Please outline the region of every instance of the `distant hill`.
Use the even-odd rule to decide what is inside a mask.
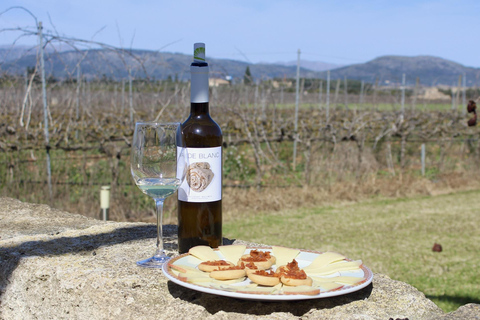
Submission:
[[[317,61],[315,61],[305,60],[301,59],[300,64],[301,67],[309,70],[316,71],[325,71],[342,67],[344,65],[340,65],[336,64]],[[286,66],[294,66],[298,65],[296,60],[291,60],[293,61],[283,62],[275,62],[274,64]]]
[[[331,71],[331,78],[335,79],[347,77],[349,79],[363,80],[367,82],[373,83],[378,79],[381,84],[401,83],[402,79],[402,74],[405,73],[407,84],[415,84],[417,76],[420,80],[421,84],[428,86],[445,85],[457,85],[459,75],[466,75],[467,86],[480,85],[480,68],[467,67],[452,61],[432,56],[417,56],[413,57],[399,56],[382,56],[366,63],[351,65],[335,69]],[[320,76],[326,78],[326,72],[322,72]]]
[[[189,68],[192,59],[191,55],[143,50],[131,50],[117,51],[102,49],[85,51],[49,52],[45,54],[45,66],[47,73],[59,78],[76,77],[76,66],[80,63],[82,74],[88,78],[98,78],[104,76],[118,79],[128,77],[129,71],[135,78],[146,78],[165,79],[169,77],[177,77],[181,80],[190,79]],[[243,79],[247,65],[254,79],[262,80],[274,78],[295,77],[296,73],[296,66],[288,66],[264,63],[252,64],[240,61],[224,59],[208,59],[212,76],[221,77],[230,76],[237,79]],[[0,71],[18,74],[23,74],[27,67],[35,66],[37,58],[35,53],[26,52],[25,56],[11,50],[0,48]],[[303,68],[301,68],[302,77],[314,78],[319,76],[317,72]]]
[[[57,78],[75,78],[77,65],[80,65],[82,74],[89,79],[105,77],[116,79],[128,78],[129,73],[136,78],[165,79],[169,77],[184,80],[189,79],[189,66],[192,60],[191,55],[143,50],[112,50],[102,49],[71,51],[54,51],[50,49],[45,54],[46,61],[45,65],[47,73]],[[380,85],[397,84],[401,82],[402,74],[406,74],[407,85],[413,85],[418,77],[421,83],[428,86],[457,84],[459,75],[466,74],[467,86],[480,85],[480,68],[467,67],[455,62],[436,57],[428,56],[407,57],[403,56],[384,56],[365,63],[338,67],[332,64],[322,62],[306,61],[301,62],[301,77],[312,78],[326,78],[326,71],[318,70],[330,70],[332,80],[347,78],[374,83],[378,78]],[[253,64],[241,61],[225,59],[208,59],[211,69],[211,76],[223,78],[230,75],[235,81],[241,81],[248,65],[255,80],[263,80],[275,78],[294,78],[296,74],[296,62],[261,63]],[[0,46],[0,73],[23,74],[28,67],[34,67],[37,61],[36,50],[27,47],[13,48],[6,46]]]

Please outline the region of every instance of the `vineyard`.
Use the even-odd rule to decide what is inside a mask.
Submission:
[[[375,196],[397,197],[412,194],[429,194],[451,189],[476,187],[480,154],[480,132],[476,126],[467,126],[466,102],[479,99],[480,91],[477,87],[466,88],[465,76],[458,79],[458,86],[437,90],[437,101],[427,98],[419,78],[414,85],[407,86],[404,82],[382,87],[378,78],[371,83],[346,79],[322,79],[308,76],[313,73],[304,69],[300,80],[285,77],[273,78],[260,73],[251,78],[225,80],[230,72],[243,72],[246,63],[230,61],[230,71],[214,60],[211,69],[210,113],[221,127],[224,135],[223,202],[225,215],[301,206],[324,204],[330,201],[348,201]],[[32,13],[21,7],[12,7],[0,14],[6,14],[11,10],[24,10],[35,18],[35,27],[21,27],[2,31],[15,32],[21,37],[38,37],[38,46],[27,49],[13,45],[0,49],[0,195],[37,203],[47,203],[55,207],[99,218],[101,186],[111,186],[110,219],[122,221],[154,221],[154,213],[149,199],[137,190],[130,176],[129,152],[135,120],[182,121],[189,115],[190,90],[187,73],[191,56],[128,50],[90,41],[62,36],[56,30],[46,31]],[[166,222],[175,222],[176,200],[172,196],[167,201]]]
[[[363,97],[349,92],[345,96],[349,104],[332,100],[328,110],[318,88],[304,88],[298,112],[298,129],[295,133],[295,94],[266,82],[250,86],[242,84],[211,87],[211,115],[221,126],[224,136],[224,207],[227,215],[245,210],[260,210],[321,203],[335,200],[349,200],[380,195],[387,196],[402,196],[416,193],[427,194],[437,187],[447,188],[467,188],[475,184],[480,154],[480,132],[477,127],[467,127],[467,112],[428,102],[409,97],[405,108],[401,110],[396,92],[382,95],[366,91]],[[41,85],[33,81],[22,83],[23,78],[10,77],[2,81],[0,92],[0,167],[1,195],[39,203],[49,203],[56,207],[95,217],[99,216],[99,190],[102,185],[111,186],[110,218],[115,220],[152,221],[153,213],[150,201],[137,190],[130,177],[129,151],[135,120],[183,121],[189,114],[189,82],[161,81],[140,81],[132,83],[109,81],[52,82],[47,85],[48,99],[48,144],[46,144]],[[169,199],[167,221],[175,222],[175,200]],[[426,151],[423,166],[421,156],[422,143]],[[47,153],[51,161],[47,169]],[[50,169],[51,184],[47,176]]]

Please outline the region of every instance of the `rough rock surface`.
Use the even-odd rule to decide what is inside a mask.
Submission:
[[[375,274],[373,284],[360,291],[340,297],[292,302],[265,302],[240,300],[207,294],[186,289],[167,280],[160,271],[136,267],[135,262],[153,254],[156,228],[152,224],[103,222],[56,210],[44,205],[34,205],[7,198],[0,198],[0,319],[225,319],[357,319],[480,319],[480,306],[475,304],[466,305],[447,315],[420,292],[408,284],[393,280],[384,275]],[[171,251],[176,249],[176,226],[165,226],[167,248]]]

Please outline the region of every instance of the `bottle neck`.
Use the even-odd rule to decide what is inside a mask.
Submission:
[[[190,115],[194,117],[199,116],[205,115],[209,115],[209,102],[197,103],[192,102],[191,105]]]
[[[209,68],[207,63],[198,63],[194,62],[190,67],[191,75],[191,103],[207,103],[208,106],[209,98]]]

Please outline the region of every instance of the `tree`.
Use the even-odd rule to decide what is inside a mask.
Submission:
[[[244,78],[244,83],[245,85],[249,85],[253,83],[253,79],[251,74],[249,66],[247,66],[245,71]]]

